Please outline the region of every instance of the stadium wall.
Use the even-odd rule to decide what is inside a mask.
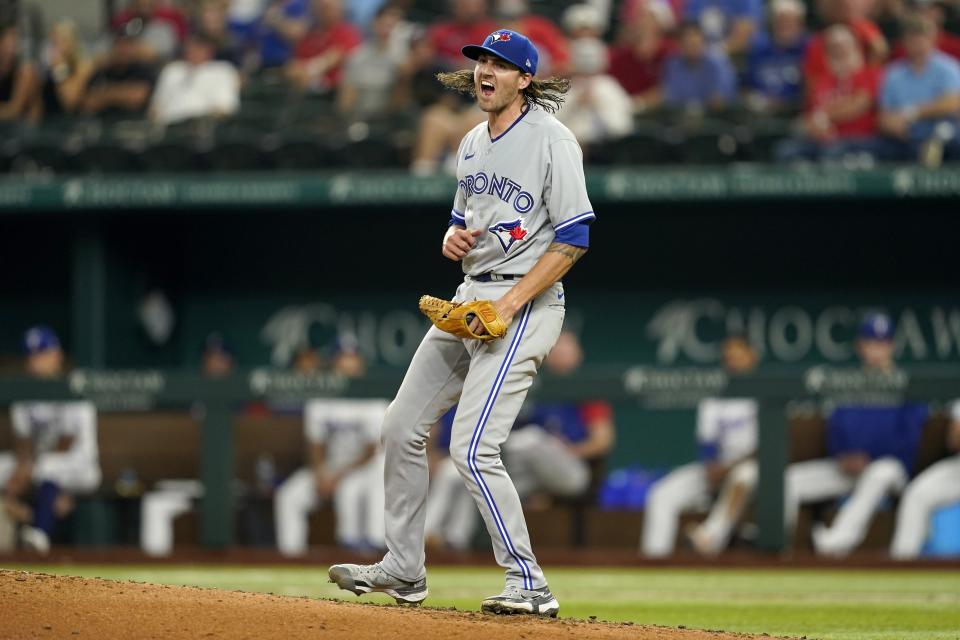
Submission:
[[[368,175],[290,179],[261,176],[237,179],[74,180],[0,186],[0,234],[8,267],[0,278],[0,348],[12,368],[23,327],[42,321],[60,331],[76,364],[112,368],[197,369],[202,341],[212,331],[222,332],[236,350],[241,367],[280,366],[300,335],[288,327],[306,324],[309,340],[322,347],[343,327],[358,333],[374,366],[398,377],[427,325],[414,308],[420,293],[450,295],[459,281],[459,269],[438,255],[453,186],[450,180],[415,181],[388,175],[378,187]],[[960,307],[955,250],[959,188],[944,177],[918,171],[830,175],[753,174],[755,184],[734,171],[678,173],[613,173],[591,175],[599,219],[591,233],[592,251],[567,277],[569,327],[581,333],[590,363],[599,365],[648,364],[663,366],[716,365],[718,340],[726,330],[745,330],[764,352],[764,362],[801,365],[854,362],[849,345],[859,313],[877,305],[892,310],[900,325],[899,347],[903,362],[944,363],[960,361]],[[611,464],[673,465],[695,456],[691,407],[648,409],[625,403],[617,408],[620,444]],[[163,291],[172,304],[177,326],[166,345],[151,343],[136,316],[139,303],[153,290]]]

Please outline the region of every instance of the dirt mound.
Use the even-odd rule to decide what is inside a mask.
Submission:
[[[562,619],[552,620],[489,616],[478,613],[330,601],[208,589],[58,576],[27,572],[0,570],[0,638],[32,639],[76,638],[192,639],[308,640],[343,638],[355,640],[415,637],[419,640],[447,640],[556,639],[743,640],[756,637],[739,634]]]

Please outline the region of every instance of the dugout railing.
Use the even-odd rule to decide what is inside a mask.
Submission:
[[[572,401],[602,398],[614,403],[637,403],[646,407],[690,407],[703,397],[719,396],[756,398],[759,402],[759,479],[755,510],[758,549],[779,552],[786,544],[783,524],[783,471],[788,461],[787,405],[801,400],[824,405],[853,402],[896,403],[912,400],[943,404],[960,396],[960,365],[933,365],[904,367],[889,375],[868,374],[858,369],[821,366],[807,367],[766,367],[748,376],[730,377],[720,368],[696,367],[663,368],[641,365],[586,367],[575,380],[547,379],[533,390],[537,398]],[[239,406],[252,401],[293,404],[315,397],[391,397],[400,381],[398,372],[373,372],[360,381],[329,375],[304,376],[281,371],[253,370],[219,380],[176,371],[76,369],[62,379],[47,381],[18,377],[0,377],[0,407],[22,400],[60,400],[84,398],[92,400],[101,412],[129,412],[192,408],[200,423],[200,478],[206,492],[200,508],[201,541],[207,548],[223,548],[234,544],[234,512],[235,446],[232,422]]]

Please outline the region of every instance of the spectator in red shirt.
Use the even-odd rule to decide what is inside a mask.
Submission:
[[[300,89],[323,93],[336,89],[339,83],[343,63],[349,53],[361,44],[363,39],[359,31],[344,18],[344,8],[341,0],[312,0],[311,7],[313,26],[296,46],[293,61],[287,64],[288,77]]]
[[[936,43],[936,49],[960,61],[960,36],[954,34],[944,30],[944,25],[951,10],[950,3],[945,0],[914,0],[911,5],[917,13],[927,16],[937,26]],[[906,57],[906,50],[902,37],[895,46],[891,57],[895,60]]]
[[[130,0],[126,7],[115,14],[111,20],[111,26],[115,31],[125,29],[129,35],[136,37],[139,45],[139,55],[142,62],[153,63],[170,59],[174,57],[187,32],[187,19],[179,9],[161,0]]]
[[[881,64],[889,55],[889,47],[879,27],[867,17],[870,6],[869,0],[819,0],[818,5],[818,12],[827,24],[832,25],[838,24],[845,25],[854,36],[859,44],[866,64],[874,65]],[[827,72],[827,55],[825,49],[824,32],[812,36],[808,46],[803,65],[804,76],[808,83],[818,76]]]
[[[536,46],[540,54],[537,72],[546,77],[553,75],[566,75],[569,69],[570,55],[566,38],[560,29],[548,18],[530,14],[529,4],[528,0],[496,0],[495,14],[498,19],[498,27],[510,29],[526,35]]]
[[[625,25],[622,38],[623,43],[611,49],[609,74],[618,80],[633,100],[634,111],[638,114],[660,103],[660,87],[663,66],[666,59],[676,48],[674,43],[663,35],[674,27],[674,17],[668,5],[664,3],[648,3],[635,13],[632,21]]]
[[[434,23],[429,29],[428,36],[433,46],[440,67],[449,70],[464,69],[464,58],[460,49],[467,43],[484,41],[498,26],[489,18],[486,0],[451,0],[451,19]]]
[[[802,136],[785,142],[778,150],[778,159],[787,162],[803,159],[814,160],[839,160],[850,154],[863,152],[870,153],[877,130],[877,101],[881,76],[880,67],[866,63],[855,35],[845,25],[834,25],[824,32],[824,46],[827,57],[827,72],[811,80],[808,88],[807,105],[801,124]]]
[[[617,15],[617,17],[621,23],[628,24],[633,22],[637,19],[639,14],[647,7],[654,4],[663,4],[670,12],[672,20],[675,24],[683,14],[685,0],[622,0]]]

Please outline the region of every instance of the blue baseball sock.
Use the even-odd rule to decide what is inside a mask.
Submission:
[[[54,503],[60,491],[58,485],[50,481],[44,481],[36,490],[34,502],[34,519],[33,526],[45,532],[48,536],[52,535],[55,523]]]

